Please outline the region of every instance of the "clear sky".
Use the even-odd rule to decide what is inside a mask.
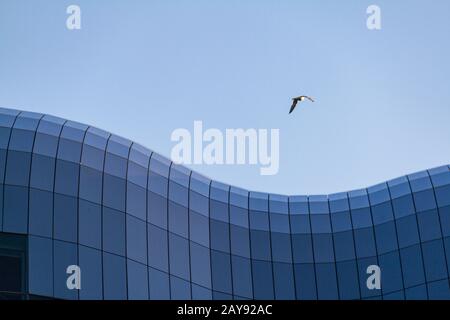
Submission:
[[[176,127],[192,130],[194,120],[202,120],[205,128],[280,128],[280,169],[276,176],[260,176],[258,166],[191,166],[197,171],[217,180],[253,190],[289,194],[324,194],[366,187],[405,174],[449,163],[450,155],[450,0],[349,1],[249,0],[142,1],[94,0],[32,0],[0,0],[0,106],[47,113],[93,125],[136,141],[167,157],[175,143],[169,137]],[[372,32],[366,28],[366,7],[375,3],[381,8],[382,30]],[[66,7],[72,4],[81,6],[82,30],[70,31],[66,28]],[[316,103],[305,105],[289,115],[290,97],[306,93],[316,98]]]

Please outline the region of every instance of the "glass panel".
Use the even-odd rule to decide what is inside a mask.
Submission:
[[[53,192],[54,183],[55,163],[55,159],[35,154],[33,156],[31,171],[30,184],[31,188],[35,188],[48,191]]]
[[[162,272],[158,270],[152,268],[148,268],[149,272],[149,281],[150,295],[150,299],[157,300],[166,300],[170,299],[170,288],[169,279],[167,273]]]
[[[133,162],[129,162],[128,165],[128,172],[127,179],[134,184],[139,186],[143,188],[147,188],[148,175],[148,171],[147,167],[143,167]]]
[[[152,192],[147,192],[148,201],[149,205],[147,207],[148,221],[154,225],[158,226],[162,228],[167,229],[167,203],[167,199],[163,196],[158,195]]]
[[[88,126],[83,124],[72,121],[67,121],[64,125],[61,134],[61,138],[78,142],[82,142],[84,138],[85,134],[85,132],[88,128]]]
[[[106,148],[107,143],[110,136],[108,132],[98,129],[94,127],[89,127],[89,128],[86,133],[85,139],[84,140],[84,144],[104,151]]]
[[[115,135],[111,135],[107,146],[107,152],[108,152],[123,158],[128,159],[129,152],[132,142],[124,138]]]
[[[249,229],[245,227],[237,226],[231,224],[230,227],[231,246],[231,250],[232,254],[237,255],[243,257],[250,258],[250,240]],[[246,210],[239,208],[231,207],[231,211],[236,210]]]
[[[126,186],[126,182],[124,179],[116,177],[106,174],[104,174],[103,193],[103,204],[108,207],[118,210],[125,213],[125,202]]]
[[[103,207],[103,249],[108,252],[123,256],[125,256],[125,214],[109,208]]]
[[[223,222],[210,219],[210,245],[212,249],[223,252],[228,253],[230,252],[230,237],[229,224]]]
[[[174,276],[170,276],[171,295],[171,299],[174,300],[186,300],[191,299],[190,288],[190,284],[188,281],[178,278]]]
[[[22,130],[20,129],[13,128],[11,135],[9,146],[10,150],[26,152],[31,152],[33,148],[34,139],[35,135],[35,131]]]
[[[169,231],[188,239],[188,209],[185,207],[175,203],[169,201],[168,213]]]
[[[102,225],[101,227],[102,217],[101,206],[84,200],[79,199],[79,243],[93,248],[101,249],[102,233]]]
[[[209,247],[210,240],[209,239],[210,230],[209,225],[209,219],[202,215],[198,214],[193,211],[190,211],[190,221],[189,225],[190,229],[190,240],[206,247]]]
[[[192,282],[200,285],[207,288],[211,288],[211,268],[210,261],[211,261],[209,248],[190,242],[191,267],[191,272]]]
[[[57,194],[55,194],[54,199],[54,238],[56,239],[68,241],[73,242],[77,242],[77,236],[78,232],[77,228],[78,224],[77,203],[77,198],[75,198]]]
[[[131,216],[127,215],[126,217],[127,229],[127,257],[143,264],[147,264],[147,233],[146,222],[135,218]],[[144,274],[147,274],[146,270]]]
[[[127,284],[128,290],[128,300],[147,300],[149,296],[148,289],[148,277],[147,266],[136,262],[131,260],[127,260],[127,272],[128,276],[127,280],[128,280]]]
[[[147,202],[146,196],[147,192],[146,189],[129,182],[127,184],[127,213],[128,213],[146,222],[147,215],[146,200]]]
[[[375,234],[377,249],[378,254],[384,254],[398,249],[398,243],[397,238],[396,227],[395,223],[392,221],[379,225],[375,226]]]
[[[11,185],[24,186],[28,186],[30,177],[31,158],[31,154],[23,152],[9,151],[8,154],[6,169],[6,178],[5,183]]]
[[[68,139],[60,138],[58,148],[57,158],[63,160],[77,163],[80,161],[82,145],[80,142],[73,141]]]
[[[40,121],[39,125],[37,129],[37,132],[57,137],[59,137],[60,133],[61,133],[62,127],[66,121],[64,119],[48,115],[44,115],[42,119]]]
[[[28,207],[28,188],[23,187],[9,186],[5,185],[4,188],[4,204],[3,227],[3,232],[20,233],[27,233]]]
[[[126,179],[127,165],[128,161],[126,159],[111,153],[108,152],[106,153],[104,171],[106,173],[119,178]]]
[[[169,241],[170,271],[171,275],[174,275],[183,279],[189,280],[190,276],[190,270],[189,266],[190,262],[189,259],[189,244],[187,240],[179,236],[173,234],[169,234]]]
[[[274,290],[272,276],[273,273],[272,268],[272,263],[264,261],[252,260],[253,284],[254,294],[254,298],[258,300],[270,300],[274,299]]]
[[[95,169],[101,172],[103,171],[105,155],[105,152],[101,150],[94,147],[92,147],[86,144],[84,144],[82,150],[81,164],[85,166],[90,168]]]
[[[417,218],[419,229],[421,241],[424,242],[437,239],[442,238],[441,226],[437,209],[427,211],[418,213]]]
[[[449,278],[448,277],[448,272],[447,268],[446,255],[444,249],[443,243],[441,239],[433,241],[422,243],[422,249],[425,269],[425,273],[427,282],[430,282]]]
[[[66,242],[60,241],[55,240],[53,243],[54,247],[54,260],[53,264],[54,268],[54,291],[55,297],[63,299],[78,299],[78,290],[69,290],[67,286],[67,280],[69,276],[66,271],[69,266],[74,265],[78,265],[77,252],[77,246]]]
[[[80,178],[79,197],[82,199],[89,200],[89,201],[97,204],[101,204],[102,200],[102,190],[103,176],[101,172],[81,165],[80,170]]]
[[[232,256],[232,274],[234,294],[243,297],[249,298],[249,299],[253,298],[253,291],[251,263],[249,259],[233,255]]]
[[[219,291],[223,293],[227,293],[231,294],[232,292],[231,266],[230,255],[226,253],[220,252],[215,250],[211,250],[211,260],[212,284],[213,290]]]
[[[423,267],[423,263],[420,245],[414,245],[400,250],[405,288],[416,286],[425,283],[425,276]]]
[[[381,254],[379,257],[379,266],[381,270],[382,276],[381,280],[382,290],[384,294],[394,292],[399,290],[403,290],[403,277],[401,269],[401,263],[398,251],[394,251],[386,254]]]
[[[53,244],[51,239],[32,236],[29,236],[28,245],[28,260],[29,268],[28,266],[29,277],[29,292],[36,295],[52,297],[53,295]]]
[[[274,278],[275,298],[285,300],[291,300],[295,299],[295,284],[293,271],[291,263],[281,263],[275,262],[273,265]]]
[[[407,216],[396,221],[397,230],[399,247],[402,248],[410,246],[419,243],[419,236],[417,224],[416,216]]]
[[[53,136],[46,134],[41,133],[37,132],[36,135],[34,143],[33,151],[34,153],[54,158],[56,157],[58,142],[59,141],[57,136]]]
[[[311,263],[307,264],[294,264],[295,272],[295,276],[298,281],[296,281],[296,286],[297,298],[303,300],[313,300],[317,299],[316,284],[316,276],[314,264]]]
[[[103,299],[103,286],[102,279],[103,281],[102,268],[102,255],[101,251],[86,247],[82,246],[78,246],[79,254],[79,265],[82,272],[82,277],[81,290],[79,291],[79,295],[80,299],[87,300],[99,300]]]
[[[129,160],[136,164],[144,168],[148,168],[150,159],[151,155],[152,157],[152,152],[148,149],[136,143],[133,143],[131,147]]]
[[[168,236],[167,231],[158,227],[148,224],[148,256],[149,266],[157,269],[163,271],[168,272]]]
[[[104,288],[104,299],[109,300],[123,300],[127,299],[127,287],[126,280],[127,276],[126,269],[126,262],[124,257],[122,257],[104,252],[103,255],[103,266]]]
[[[45,191],[30,189],[30,193],[29,216],[29,233],[35,235],[43,236],[51,238],[53,231],[53,193]]]
[[[77,164],[61,160],[57,160],[56,169],[55,192],[58,193],[75,197],[79,196],[78,195],[78,189],[79,169],[79,165]]]
[[[357,266],[355,260],[349,260],[347,261],[336,262],[336,268],[339,287],[339,293],[340,299],[347,300],[361,299],[358,271]]]

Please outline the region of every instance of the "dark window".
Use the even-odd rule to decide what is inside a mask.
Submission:
[[[7,292],[14,293],[26,292],[26,237],[24,236],[12,235],[0,233],[0,300],[3,293]]]

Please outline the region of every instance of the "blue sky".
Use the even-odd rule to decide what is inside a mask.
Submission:
[[[323,194],[364,187],[405,174],[450,163],[450,92],[449,87],[450,57],[450,2],[445,0],[381,1],[293,1],[234,0],[220,1],[124,1],[100,0],[46,1],[0,0],[0,106],[48,113],[99,127],[138,142],[168,157],[174,144],[169,137],[176,127],[192,130],[194,120],[202,120],[205,128],[280,128],[280,170],[276,176],[260,176],[258,166],[191,166],[196,170],[214,179],[253,190],[289,194]],[[66,28],[66,6],[78,4],[82,11],[82,30],[70,31]],[[366,27],[366,9],[371,3],[381,7],[382,30],[370,32]],[[290,97],[306,93],[316,98],[317,103],[304,106],[289,116]]]

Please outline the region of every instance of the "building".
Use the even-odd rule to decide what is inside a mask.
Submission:
[[[402,177],[365,189],[324,196],[289,196],[252,192],[207,179],[135,143],[96,128],[47,115],[0,108],[0,297],[5,298],[117,299],[413,299],[449,299],[450,237],[450,168],[446,166]],[[73,264],[81,268],[81,290],[69,290],[67,286],[67,268]],[[369,289],[367,268],[372,265],[379,266],[381,273],[381,289]]]

